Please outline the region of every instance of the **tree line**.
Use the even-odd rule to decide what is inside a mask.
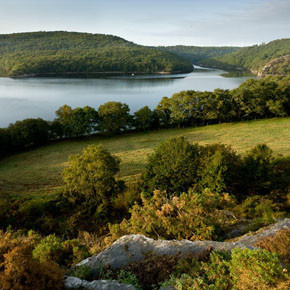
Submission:
[[[97,109],[88,106],[73,109],[67,105],[60,107],[56,112],[56,118],[52,121],[46,121],[42,119],[28,119],[10,124],[8,128],[0,128],[0,157],[23,150],[32,146],[39,146],[45,144],[51,140],[57,140],[87,136],[98,134],[105,135],[117,135],[125,132],[144,131],[172,127],[197,126],[211,124],[276,117],[283,117],[290,116],[290,77],[285,78],[268,78],[261,80],[252,79],[245,82],[237,88],[232,90],[217,89],[212,92],[208,91],[201,92],[192,90],[176,93],[170,98],[164,96],[153,111],[147,105],[130,115],[129,105],[118,102],[108,102],[102,105]]]

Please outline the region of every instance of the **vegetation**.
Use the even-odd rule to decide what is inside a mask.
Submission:
[[[225,55],[229,53],[237,51],[242,48],[238,47],[204,47],[192,46],[188,46],[176,45],[178,46],[157,47],[165,51],[167,51],[173,53],[186,59],[192,63],[199,65],[203,65],[203,61],[207,59],[220,56]]]
[[[28,119],[11,124],[8,128],[0,130],[0,158],[11,153],[17,152],[32,146],[37,146],[46,143],[50,140],[56,140],[64,138],[82,137],[95,134],[112,135],[128,132],[172,127],[191,126],[246,120],[274,117],[284,117],[290,115],[290,78],[269,78],[262,80],[248,80],[232,91],[217,89],[213,92],[185,91],[175,94],[170,98],[164,97],[153,112],[147,107],[142,108],[130,116],[128,105],[118,102],[108,102],[96,109],[90,107],[78,108],[73,109],[65,104],[56,111],[56,119],[52,122],[48,122],[41,119]]]
[[[286,289],[289,285],[289,277],[286,270],[283,274],[283,269],[278,256],[276,254],[263,250],[253,250],[237,248],[233,250],[231,255],[220,252],[211,252],[208,262],[199,262],[195,260],[190,261],[189,259],[180,260],[177,267],[176,274],[171,276],[170,280],[162,285],[166,286],[173,286],[177,289],[240,289],[246,290],[255,289]]]
[[[203,61],[203,65],[219,68],[227,70],[245,70],[249,71],[256,72],[260,71],[266,64],[275,59],[282,56],[289,55],[290,53],[290,39],[286,38],[273,41],[266,44],[256,45],[242,48],[234,52],[220,56],[214,57]],[[276,64],[275,70],[271,71],[269,73],[284,75],[288,74],[289,68],[289,62],[283,62]]]
[[[55,263],[50,261],[48,262],[41,262],[33,257],[32,252],[37,242],[37,238],[33,235],[24,236],[18,233],[5,232],[7,233],[0,232],[0,288],[4,290],[13,289],[21,289],[25,290],[34,289],[42,289],[46,290],[53,289],[63,289],[63,279],[64,271]]]
[[[47,76],[61,75],[64,76],[83,76],[85,77],[101,75],[105,73],[129,73],[188,72],[192,71],[192,67],[191,63],[176,55],[150,47],[140,46],[115,36],[107,35],[57,31],[58,32],[41,32],[0,35],[0,75],[13,77],[30,75]]]
[[[282,231],[258,244],[264,250],[236,249],[229,253],[212,252],[210,248],[198,261],[189,257],[163,257],[158,260],[150,255],[140,264],[131,264],[126,268],[115,271],[101,267],[95,272],[86,267],[73,267],[77,262],[102,250],[124,234],[143,234],[149,237],[162,239],[225,240],[238,228],[245,232],[267,225],[289,215],[290,170],[289,143],[289,118],[271,119],[218,125],[196,128],[171,129],[139,133],[135,131],[173,127],[179,127],[280,116],[289,116],[289,78],[250,80],[234,90],[216,90],[212,92],[181,92],[169,98],[163,98],[153,112],[146,106],[131,116],[127,104],[112,102],[100,106],[98,110],[88,107],[73,109],[66,105],[57,110],[56,119],[50,122],[39,119],[31,119],[13,124],[0,132],[2,159],[0,170],[1,178],[6,178],[0,192],[0,251],[0,289],[62,289],[64,273],[87,279],[112,279],[135,285],[137,289],[155,289],[164,284],[180,289],[289,289],[289,231]],[[13,176],[18,182],[23,178],[32,183],[38,181],[41,185],[31,186],[31,192],[6,181]],[[55,142],[47,146],[9,156],[6,151],[14,153],[47,143],[49,141]],[[25,165],[29,161],[34,166],[27,166],[31,171],[18,166],[22,159]],[[42,176],[46,176],[47,187],[43,186]],[[276,154],[287,152],[288,156]],[[217,143],[221,140],[228,145]],[[121,168],[121,160],[125,161]],[[77,137],[81,139],[68,140]]]

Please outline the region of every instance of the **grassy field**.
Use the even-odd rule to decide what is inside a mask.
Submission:
[[[259,143],[265,143],[272,148],[276,154],[290,155],[290,118],[278,118],[264,120],[214,125],[204,127],[180,129],[170,129],[150,132],[146,133],[130,134],[117,137],[107,138],[96,137],[83,140],[65,141],[56,143],[6,158],[0,161],[0,196],[8,194],[16,195],[33,194],[48,194],[56,188],[61,187],[61,171],[68,163],[68,155],[78,153],[89,144],[101,144],[111,152],[122,158],[120,177],[126,180],[133,180],[137,178],[144,169],[147,156],[160,142],[166,139],[178,136],[185,136],[190,142],[203,144],[222,143],[230,145],[238,152],[242,154],[247,150]]]

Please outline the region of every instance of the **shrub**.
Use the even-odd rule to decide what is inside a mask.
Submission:
[[[199,178],[200,180],[198,186],[203,189],[208,187],[211,191],[219,193],[226,192],[235,194],[239,191],[240,183],[241,159],[239,155],[229,146],[224,145],[220,144],[214,144],[201,147],[201,162],[199,170]]]
[[[6,233],[0,233],[0,288],[4,290],[13,289],[29,290],[32,289],[46,290],[55,289],[63,289],[63,278],[64,272],[55,262],[41,262],[38,260],[33,258],[32,251],[35,245],[37,238],[33,235],[28,236],[28,237],[8,232]]]
[[[54,235],[49,235],[40,241],[35,247],[33,251],[33,257],[37,259],[41,262],[47,262],[52,261],[56,263],[61,266],[66,266],[66,267],[70,266],[75,263],[76,263],[89,256],[87,248],[77,240],[67,240],[63,242],[59,238]]]
[[[283,229],[279,231],[273,236],[272,237],[268,237],[259,242],[255,244],[255,246],[263,248],[271,252],[273,252],[279,255],[283,263],[288,264],[290,267],[290,257],[289,253],[290,245],[290,229]]]
[[[282,280],[284,280],[283,269],[280,261],[277,255],[274,253],[269,252],[265,250],[255,250],[235,248],[232,252],[232,259],[229,266],[231,278],[233,279],[234,289],[246,290],[247,289],[272,289]]]
[[[144,188],[146,192],[151,192],[156,189],[163,191],[166,190],[169,194],[176,193],[181,193],[188,190],[193,185],[197,179],[197,172],[199,164],[199,149],[198,145],[192,145],[182,137],[171,139],[160,144],[155,150],[153,154],[149,156],[147,165],[146,166],[146,170],[143,177],[144,181]]]
[[[264,144],[260,144],[255,147],[249,151],[243,161],[243,169],[244,181],[246,185],[247,192],[252,195],[256,194],[265,195],[269,194],[271,188],[271,184],[274,173],[273,168],[274,157],[273,156],[273,152],[268,146]]]
[[[103,149],[101,145],[97,146],[91,145],[83,150],[82,154],[78,154],[70,156],[70,165],[63,170],[62,177],[65,184],[65,190],[66,190],[68,199],[73,203],[87,200],[91,200],[98,203],[104,202],[110,198],[118,189],[119,184],[114,177],[119,171],[120,160],[116,157],[112,156],[107,150]]]
[[[109,226],[113,238],[117,238],[125,234],[143,234],[152,238],[158,239],[162,238],[167,239],[185,239],[194,240],[217,239],[220,233],[225,230],[233,222],[232,217],[227,215],[222,209],[233,205],[234,201],[229,195],[222,195],[214,194],[207,190],[202,194],[198,194],[191,191],[184,193],[179,196],[172,196],[167,198],[165,193],[155,190],[152,198],[143,193],[141,197],[143,205],[134,205],[131,211],[131,219],[122,221],[120,225]]]
[[[141,290],[142,289],[136,276],[132,273],[128,271],[122,270],[118,273],[117,281],[121,283],[133,285],[137,290]]]

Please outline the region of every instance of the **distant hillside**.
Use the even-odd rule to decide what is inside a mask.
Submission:
[[[206,59],[224,55],[230,53],[234,52],[240,49],[240,47],[232,47],[228,46],[220,47],[209,47],[189,46],[185,46],[180,45],[176,46],[159,47],[157,47],[165,51],[173,53],[184,58],[192,63],[200,65],[203,65],[203,61]]]
[[[109,35],[68,32],[57,31],[59,32],[44,32],[22,33],[4,35],[0,35],[0,76],[7,76],[40,75],[68,74],[78,75],[94,75],[94,73],[131,73],[188,72],[192,71],[192,66],[190,62],[174,54],[154,48],[137,45],[118,37]]]
[[[231,53],[205,60],[203,64],[212,67],[220,68],[228,70],[239,70],[250,71],[256,74],[260,74],[263,68],[272,61],[279,58],[290,54],[290,38],[272,41],[266,44],[256,45],[249,47],[245,47],[241,49]],[[273,64],[273,69],[269,70],[269,74],[289,74],[289,70],[290,62],[286,60],[287,61],[275,61]]]

